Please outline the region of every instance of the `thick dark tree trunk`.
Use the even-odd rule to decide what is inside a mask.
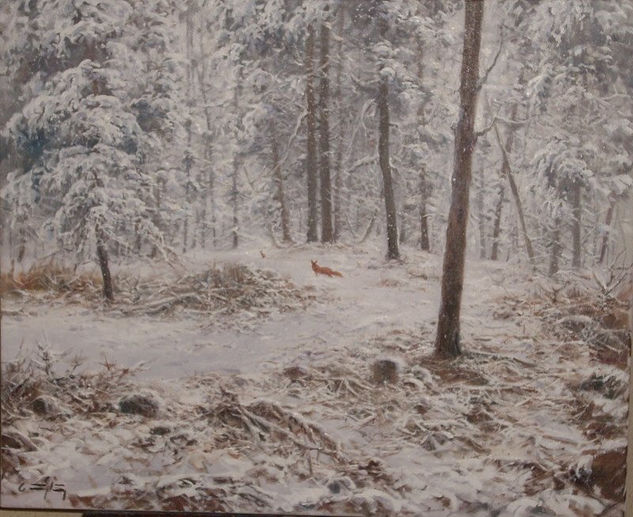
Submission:
[[[572,201],[572,214],[573,212],[572,225],[573,253],[572,258],[572,267],[576,268],[580,268],[581,264],[582,240],[581,230],[582,224],[581,218],[582,212],[581,201],[582,203],[582,184],[578,181],[574,181],[571,186]]]
[[[314,242],[318,240],[318,207],[317,203],[318,181],[317,149],[316,132],[317,125],[316,120],[317,107],[315,98],[314,87],[314,61],[315,33],[313,26],[311,24],[308,28],[305,51],[306,85],[307,127],[307,155],[306,160],[308,199],[307,242]]]
[[[97,229],[97,245],[96,250],[102,276],[103,284],[103,292],[105,299],[109,302],[114,301],[112,280],[109,265],[108,255],[105,243],[99,229]]]
[[[499,188],[499,196],[497,204],[495,209],[492,240],[491,260],[498,260],[499,240],[500,232],[501,218],[505,196],[505,187],[502,178]]]
[[[610,228],[613,216],[614,208],[615,204],[612,200],[606,215],[605,225],[605,229],[602,240],[599,259],[599,264],[603,264],[605,259],[609,241]]]
[[[399,259],[399,255],[395,198],[394,194],[390,162],[389,147],[390,125],[390,117],[388,99],[388,81],[387,77],[381,77],[378,96],[379,130],[379,144],[378,146],[380,167],[382,172],[384,196],[386,213],[387,235],[387,244],[388,248],[387,255],[387,259]]]
[[[479,59],[484,4],[484,0],[465,0],[465,25],[460,87],[460,113],[455,135],[454,165],[452,181],[452,196],[448,222],[441,291],[441,299],[435,348],[437,356],[449,358],[458,356],[461,352],[460,335],[460,315],[464,276],[465,253],[469,203],[469,193],[472,171],[472,158],[475,144],[474,127],[476,113],[478,89]]]
[[[330,166],[329,101],[329,48],[330,30],[327,22],[322,22],[320,30],[320,68],[319,103],[319,130],[320,134],[319,147],[320,177],[321,211],[321,241],[325,243],[333,242],[332,205],[332,194]]]
[[[271,150],[273,169],[273,174],[274,182],[276,187],[275,191],[274,198],[279,204],[281,226],[282,232],[282,240],[287,243],[292,241],[290,231],[289,214],[286,202],[284,188],[283,175],[281,169],[277,137],[274,127],[271,127]]]
[[[335,161],[336,176],[333,196],[334,212],[334,241],[339,241],[343,224],[343,213],[341,201],[343,184],[343,154],[344,132],[343,100],[342,91],[343,47],[343,34],[345,15],[345,11],[343,6],[339,6],[337,14],[337,25],[336,29],[337,45],[336,91],[335,96],[338,115],[337,117],[338,127],[337,143]]]

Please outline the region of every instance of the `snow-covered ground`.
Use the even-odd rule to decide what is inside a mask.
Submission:
[[[170,314],[125,316],[113,309],[12,297],[3,302],[2,355],[4,363],[35,353],[38,344],[66,354],[55,367],[61,371],[73,356],[83,357],[74,394],[56,386],[56,409],[38,416],[27,408],[11,415],[9,431],[31,443],[11,449],[8,461],[18,461],[14,471],[2,480],[2,505],[67,507],[71,505],[145,509],[153,508],[331,513],[457,515],[617,515],[622,507],[597,480],[605,455],[626,446],[626,374],[617,361],[597,360],[596,349],[588,345],[593,322],[575,315],[573,307],[590,298],[588,287],[548,299],[549,283],[514,265],[485,262],[468,262],[462,318],[463,357],[451,363],[432,359],[433,340],[439,302],[440,257],[405,248],[403,262],[386,262],[379,247],[302,246],[187,256],[183,264],[189,271],[204,271],[211,264],[239,262],[253,269],[270,270],[311,296],[305,307],[290,311],[272,311],[263,318],[247,311],[217,318],[184,309]],[[119,400],[131,393],[145,394],[157,403],[157,413],[147,416],[120,413]],[[396,382],[375,383],[373,364],[380,359],[392,360],[399,367]],[[45,476],[65,486],[69,498],[24,488]],[[343,273],[342,279],[314,275],[309,259]],[[144,363],[132,378],[123,372]],[[604,345],[617,356],[617,343]],[[134,274],[128,265],[117,273]]]

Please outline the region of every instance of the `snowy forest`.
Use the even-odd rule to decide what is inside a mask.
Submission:
[[[376,515],[622,515],[625,502],[630,305],[633,293],[633,0],[13,0],[0,3],[0,264],[2,383],[2,506],[19,507]]]

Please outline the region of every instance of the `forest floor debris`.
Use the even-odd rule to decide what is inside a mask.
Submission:
[[[37,493],[26,498],[20,487],[46,479],[66,485],[68,500],[50,502],[55,506],[185,510],[252,511],[402,515],[595,515],[622,509],[627,405],[626,341],[619,333],[626,330],[605,322],[604,314],[620,305],[576,284],[560,291],[553,302],[529,276],[517,271],[506,287],[479,295],[477,314],[466,311],[463,356],[451,362],[432,358],[433,321],[367,327],[361,299],[356,308],[364,333],[283,356],[261,370],[241,373],[217,372],[166,380],[134,377],[142,372],[105,360],[98,371],[81,373],[71,365],[64,372],[54,367],[55,354],[42,347],[37,357],[8,364],[3,379],[3,499],[41,506]],[[367,278],[375,279],[370,290],[395,289],[391,295],[408,284],[406,266],[378,265],[368,277],[357,265],[357,285],[368,285]],[[329,310],[323,324],[347,303],[344,284],[318,279],[331,290],[332,298],[315,300],[314,310]],[[149,401],[150,412],[126,411],[128,400]],[[613,341],[602,338],[603,332],[615,332]]]
[[[115,279],[115,302],[107,305],[103,300],[101,279],[94,273],[78,273],[60,266],[49,264],[45,266],[35,266],[25,272],[14,275],[3,274],[0,280],[0,295],[22,300],[22,306],[37,303],[47,303],[52,301],[75,304],[88,304],[95,309],[100,309],[127,316],[143,315],[154,316],[172,315],[184,312],[188,315],[212,316],[218,318],[232,315],[237,312],[246,312],[257,317],[263,317],[274,311],[304,310],[316,297],[309,289],[296,287],[292,282],[277,275],[272,271],[252,268],[239,264],[227,264],[211,267],[199,272],[181,275],[173,273],[134,277],[124,273]]]

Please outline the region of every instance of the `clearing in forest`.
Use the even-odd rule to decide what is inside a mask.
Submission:
[[[115,304],[103,306],[98,281],[50,271],[42,283],[24,276],[3,285],[2,498],[5,505],[65,507],[417,515],[613,515],[622,510],[625,448],[628,337],[617,301],[601,294],[594,279],[578,275],[545,280],[518,267],[490,262],[471,262],[467,267],[462,329],[465,356],[450,362],[431,358],[439,298],[439,260],[432,255],[406,249],[402,262],[384,262],[381,249],[305,246],[283,249],[187,257],[184,270],[140,271],[130,265],[116,272]],[[343,277],[315,276],[309,260],[341,272]],[[46,477],[52,491],[30,490]]]

